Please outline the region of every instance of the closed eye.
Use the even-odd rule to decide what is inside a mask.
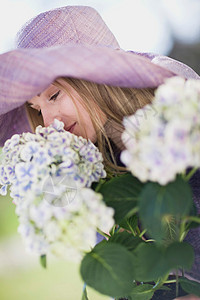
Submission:
[[[51,97],[49,100],[49,101],[54,100],[54,102],[60,93],[60,90],[52,96]]]
[[[54,102],[60,93],[60,89],[59,91],[50,97],[49,101],[54,100]],[[30,105],[30,107],[39,111],[38,115],[41,115],[41,110],[38,109],[33,107],[32,105],[34,105],[32,103],[28,102],[27,103],[29,107]]]

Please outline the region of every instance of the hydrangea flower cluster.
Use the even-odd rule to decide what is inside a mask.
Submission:
[[[6,141],[2,150],[2,158],[0,166],[0,195],[6,195],[8,186],[10,189],[10,195],[16,205],[16,214],[18,215],[20,224],[18,230],[22,236],[29,251],[42,255],[50,252],[61,256],[73,258],[77,260],[81,258],[83,252],[88,250],[96,243],[96,228],[108,232],[114,224],[113,216],[115,211],[105,205],[100,194],[94,192],[90,187],[92,183],[106,177],[106,173],[104,169],[102,155],[92,142],[64,130],[64,123],[55,119],[53,124],[48,127],[37,126],[35,133],[23,133],[20,135],[14,134],[12,138]]]
[[[200,81],[192,79],[186,80],[178,76],[169,79],[156,90],[154,99],[152,105],[147,105],[141,109],[137,110],[136,114],[124,118],[123,122],[125,129],[122,135],[122,140],[126,148],[121,154],[121,160],[134,175],[144,182],[148,180],[155,181],[163,185],[175,179],[176,175],[182,173],[189,167],[200,167],[200,85]],[[142,117],[138,122],[138,116]]]
[[[37,199],[39,203],[37,204],[33,202],[27,205],[25,198],[23,204],[16,206],[16,213],[19,217],[20,224],[18,230],[24,241],[26,249],[29,252],[41,255],[50,253],[64,259],[80,262],[83,256],[85,251],[90,251],[92,246],[93,248],[96,243],[96,229],[98,228],[104,232],[109,232],[114,224],[114,210],[104,204],[101,194],[95,192],[89,188],[82,188],[77,190],[76,195],[69,205],[62,207],[54,206],[42,199]]]

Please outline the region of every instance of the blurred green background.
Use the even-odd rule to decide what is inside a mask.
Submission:
[[[0,300],[31,300],[35,299],[40,300],[77,300],[81,299],[83,283],[79,273],[79,265],[74,263],[55,258],[52,256],[47,258],[47,269],[42,268],[39,262],[39,258],[36,256],[25,252],[25,250],[21,236],[17,232],[18,222],[17,217],[15,214],[15,206],[9,196],[0,196]],[[87,288],[89,300],[110,300],[110,297],[102,296],[91,288]]]

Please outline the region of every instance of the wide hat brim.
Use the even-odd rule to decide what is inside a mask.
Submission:
[[[199,79],[199,76],[189,67],[179,62],[164,56],[141,53],[131,51],[117,50],[113,48],[89,45],[70,44],[62,46],[56,46],[47,48],[17,49],[0,55],[0,146],[3,146],[5,140],[9,138],[15,133],[19,133],[32,131],[29,123],[26,109],[24,103],[47,88],[56,78],[64,76],[87,80],[101,84],[105,84],[115,86],[141,88],[156,87],[163,83],[166,78],[178,75],[187,78],[194,78]]]

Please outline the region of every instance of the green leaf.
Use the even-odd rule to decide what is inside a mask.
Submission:
[[[131,251],[135,249],[140,243],[144,243],[144,242],[141,238],[137,237],[135,237],[131,234],[125,231],[124,232],[120,232],[116,233],[110,238],[109,238],[108,242],[111,243],[109,242],[120,244],[127,248],[127,250]]]
[[[180,277],[179,280],[181,286],[183,290],[189,294],[193,294],[200,297],[200,283],[199,283],[195,281],[190,280],[184,277]]]
[[[147,300],[151,299],[154,293],[154,290],[152,290],[153,286],[149,284],[144,284],[140,285],[134,288],[131,293],[128,297],[131,299],[129,300]]]
[[[171,269],[165,259],[164,253],[164,249],[163,249],[159,247],[159,248],[153,243],[149,243],[145,242],[147,243],[142,243],[138,245],[138,246],[133,252],[133,262],[135,270],[135,274],[136,274],[135,278],[137,281],[146,282],[154,281],[163,276]]]
[[[163,234],[162,245],[167,246],[173,242],[174,241],[178,239],[179,235],[179,225],[176,220],[175,217],[171,216],[167,216],[169,217],[165,217],[163,221],[163,226],[164,230]]]
[[[135,280],[143,282],[148,282],[156,280],[166,275],[169,271],[180,267],[186,269],[190,269],[193,263],[194,259],[194,253],[193,249],[191,245],[185,242],[179,243],[180,242],[175,242],[167,247],[167,248],[159,246],[159,247],[154,243],[149,243],[140,243],[137,247],[133,252],[133,262],[135,270],[135,275],[136,273]]]
[[[194,251],[192,247],[189,243],[185,242],[175,242],[171,244],[170,244],[166,250],[165,256],[166,260],[170,267],[170,269],[181,268],[183,268],[187,270],[191,269],[192,265],[194,261]]]
[[[85,288],[84,288],[81,300],[89,300],[88,296],[87,295],[86,285]]]
[[[131,216],[132,212],[137,207],[138,197],[144,185],[144,184],[140,182],[137,178],[134,177],[129,173],[122,175],[118,177],[113,178],[109,181],[102,185],[102,187],[98,191],[102,194],[107,205],[113,207],[115,211],[115,213],[114,217],[117,224],[121,222],[123,218]]]
[[[177,176],[176,180],[170,183],[165,186],[159,185],[158,183],[148,182],[144,187],[139,197],[139,216],[141,220],[143,227],[147,229],[150,236],[158,241],[160,241],[164,238],[169,235],[169,226],[170,219],[174,216],[177,218],[187,215],[190,211],[192,206],[192,192],[191,188],[188,183],[183,180],[180,176]]]
[[[81,263],[80,271],[83,279],[85,283],[95,289],[100,293],[114,297],[120,297],[128,293],[133,289],[134,270],[132,254],[124,247],[118,244],[112,243],[102,244],[100,243],[95,246],[91,252],[86,254]]]
[[[138,226],[138,216],[136,215],[134,215],[128,218],[123,219],[120,223],[119,226],[123,228],[132,232],[134,232],[135,231],[137,226]]]
[[[40,258],[40,263],[43,268],[47,268],[46,255],[41,255]]]

